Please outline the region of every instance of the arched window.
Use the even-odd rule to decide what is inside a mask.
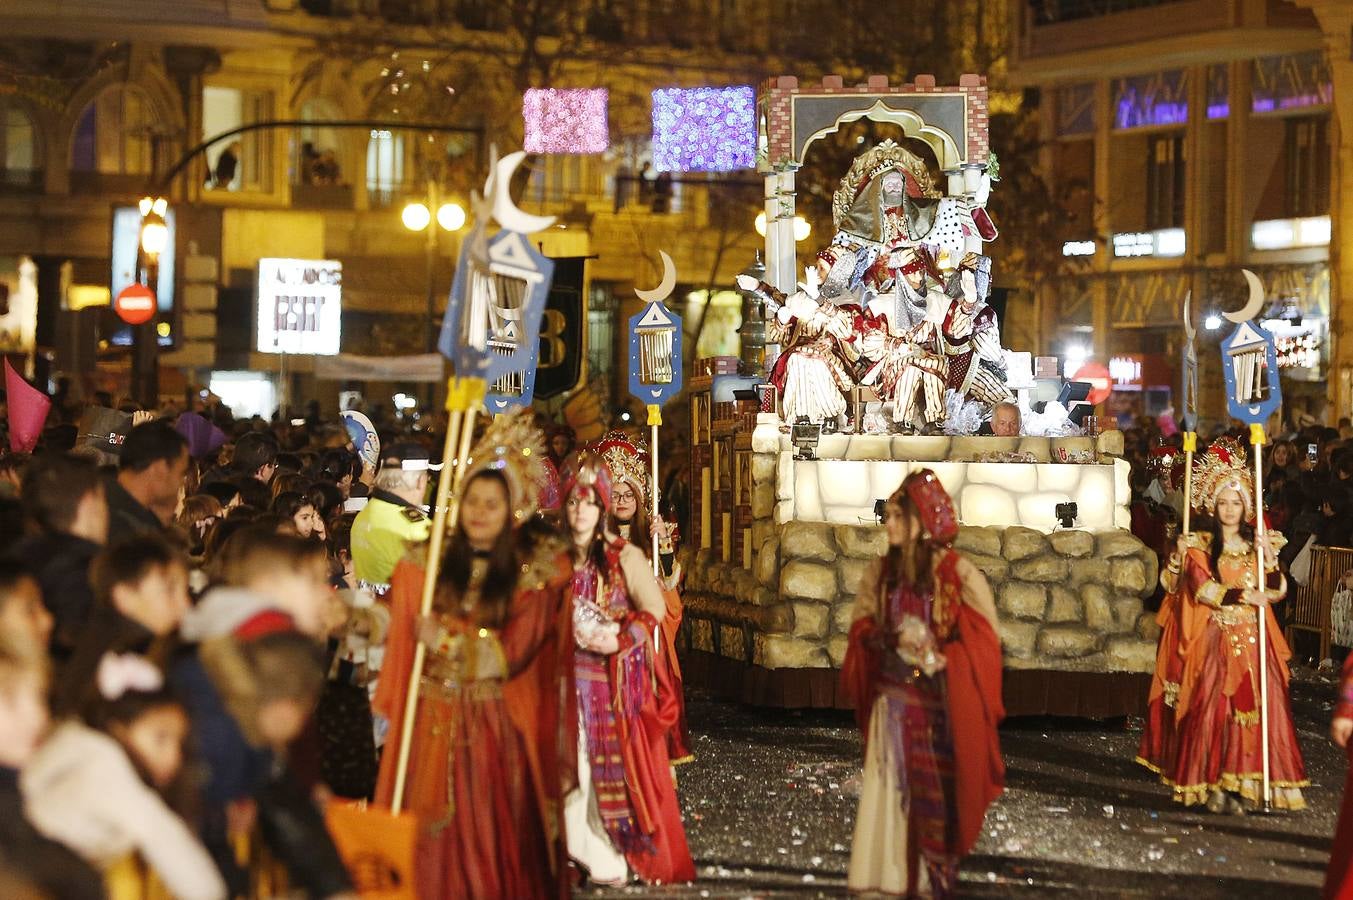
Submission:
[[[369,205],[373,208],[387,207],[393,203],[396,195],[404,186],[404,170],[405,156],[403,135],[387,130],[371,130],[368,146],[366,174]]]
[[[153,171],[153,153],[154,111],[148,98],[137,88],[125,85],[115,85],[108,88],[87,106],[77,124],[72,150],[72,167],[73,171],[108,175],[146,175]]]
[[[23,109],[15,105],[9,105],[0,99],[0,183],[27,185],[33,183],[38,166],[35,138],[35,130],[31,119]]]

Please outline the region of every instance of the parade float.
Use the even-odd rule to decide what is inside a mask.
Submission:
[[[685,656],[689,679],[761,706],[841,706],[836,673],[844,658],[852,602],[867,562],[886,549],[877,511],[910,470],[932,468],[958,504],[962,528],[955,545],[987,575],[998,601],[1009,711],[1104,717],[1139,711],[1155,655],[1155,622],[1143,606],[1157,582],[1157,557],[1128,531],[1130,494],[1120,432],[1100,430],[1072,407],[1085,396],[1062,382],[1056,362],[1001,347],[999,318],[987,301],[993,274],[985,246],[998,232],[984,206],[999,169],[987,141],[987,89],[981,76],[963,75],[957,86],[938,86],[930,75],[896,87],[878,75],[855,87],[832,75],[810,88],[785,75],[766,82],[759,97],[760,161],[766,187],[765,276],[739,276],[739,286],[763,310],[768,353],[759,373],[733,358],[700,359],[690,380],[692,533],[686,547]],[[844,176],[832,202],[835,236],[802,271],[793,236],[795,176],[814,141],[861,117],[895,124],[907,138],[864,148]],[[977,437],[996,403],[1018,404],[1025,426],[1021,437]]]

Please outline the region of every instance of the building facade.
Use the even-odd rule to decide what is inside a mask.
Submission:
[[[755,83],[782,64],[743,40],[753,18],[768,15],[766,4],[714,2],[626,4],[604,2],[507,4],[438,0],[144,0],[133,17],[99,0],[70,0],[57,15],[37,0],[13,0],[0,9],[0,280],[0,352],[35,355],[38,377],[68,376],[77,390],[127,394],[130,334],[108,304],[136,276],[140,197],[163,195],[169,202],[170,243],[160,261],[159,371],[162,396],[210,386],[246,411],[267,411],[285,398],[334,397],[345,385],[317,386],[311,358],[258,352],[256,306],[261,259],[337,260],[342,263],[342,352],[387,358],[424,352],[445,302],[463,229],[411,231],[400,222],[407,201],[469,205],[470,191],[481,189],[492,144],[504,152],[522,145],[521,93],[529,86],[608,88],[610,147],[599,154],[534,156],[516,192],[523,210],[558,216],[556,226],[534,238],[548,256],[585,258],[589,318],[579,337],[604,393],[619,382],[621,324],[639,306],[632,289],[650,287],[660,279],[659,248],[676,261],[688,325],[706,314],[703,289],[728,285],[755,257],[760,240],[752,226],[762,190],[754,172],[658,176],[651,163],[649,93],[656,87]],[[713,305],[707,343],[737,332],[739,308],[736,294]]]
[[[1246,295],[1243,267],[1259,275],[1267,295],[1265,314],[1279,341],[1287,419],[1308,413],[1330,424],[1353,413],[1353,349],[1344,335],[1353,282],[1342,272],[1353,252],[1353,234],[1339,226],[1339,210],[1350,193],[1348,4],[1270,0],[1026,0],[1013,6],[1011,77],[1039,104],[1043,169],[1063,215],[1057,226],[1065,255],[1060,272],[1037,285],[1036,306],[1042,351],[1100,364],[1118,388],[1111,401],[1116,413],[1154,415],[1180,405],[1178,364],[1182,352],[1184,300],[1189,297],[1202,365],[1199,412],[1206,423],[1224,419],[1218,340],[1227,332],[1219,313],[1240,308]]]

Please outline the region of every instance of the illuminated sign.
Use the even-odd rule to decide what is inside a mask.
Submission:
[[[1131,357],[1112,357],[1109,362],[1108,367],[1111,380],[1118,385],[1131,385],[1140,383],[1142,378],[1142,361]]]
[[[1182,228],[1170,228],[1149,232],[1130,232],[1114,234],[1112,239],[1114,256],[1120,258],[1145,257],[1179,257],[1184,255],[1186,248],[1186,234]]]
[[[336,355],[340,349],[342,264],[337,261],[266,258],[259,260],[257,317],[257,348],[259,352],[316,355]]]
[[[1259,221],[1252,224],[1251,243],[1255,250],[1274,250],[1313,246],[1328,246],[1331,238],[1331,218],[1327,215],[1313,217]]]
[[[1092,256],[1096,253],[1097,246],[1095,240],[1085,240],[1081,241],[1070,241],[1064,242],[1062,250],[1064,257],[1069,257]]]
[[[1319,366],[1321,341],[1316,334],[1308,333],[1288,336],[1279,336],[1275,338],[1278,369],[1299,368],[1315,368]]]

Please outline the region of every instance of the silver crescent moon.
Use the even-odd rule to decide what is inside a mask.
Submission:
[[[1191,291],[1186,293],[1186,297],[1183,306],[1183,324],[1187,339],[1191,342],[1195,339],[1196,334],[1196,330],[1191,321]]]
[[[554,216],[536,216],[520,210],[513,202],[510,195],[510,183],[513,174],[527,154],[523,151],[518,151],[501,158],[495,166],[493,178],[493,217],[505,229],[523,234],[532,234],[550,227],[556,221]]]
[[[676,283],[676,270],[671,258],[666,251],[659,251],[663,264],[663,279],[657,288],[650,290],[635,290],[637,297],[645,303],[660,302],[668,298],[674,290]]]
[[[1223,313],[1224,318],[1233,323],[1237,324],[1254,319],[1261,313],[1264,302],[1264,292],[1262,284],[1258,277],[1251,271],[1247,269],[1242,269],[1242,273],[1249,285],[1249,300],[1240,311]]]

